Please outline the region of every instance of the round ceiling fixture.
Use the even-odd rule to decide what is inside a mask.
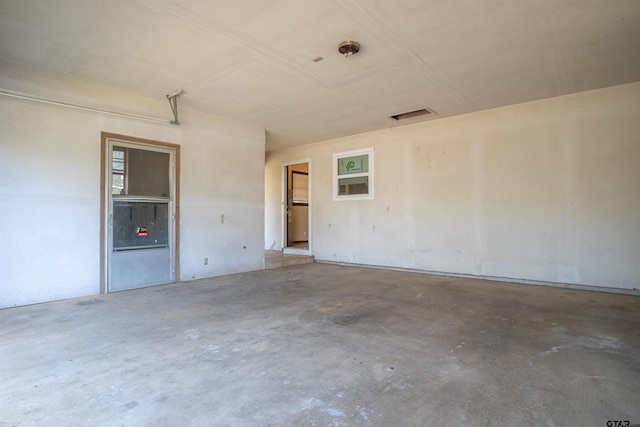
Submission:
[[[339,44],[339,52],[345,56],[345,57],[349,57],[357,53],[360,49],[360,45],[359,43],[355,41],[347,40]]]

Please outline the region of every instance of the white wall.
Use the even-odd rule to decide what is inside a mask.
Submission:
[[[102,131],[181,145],[180,280],[187,280],[264,268],[264,130],[219,119],[179,106],[181,126],[157,123],[52,105],[0,95],[0,308],[98,294],[100,281],[100,139]],[[69,102],[170,119],[172,114],[168,103],[160,93],[158,102],[82,82],[52,76],[3,64],[0,88]],[[206,256],[210,263],[205,266],[203,261]]]
[[[312,178],[313,255],[320,260],[414,269],[437,272],[630,289],[640,288],[640,83],[626,85],[518,105],[343,138],[267,154],[266,167],[266,247],[282,247],[281,214],[281,163],[300,158],[310,158],[313,165]],[[332,153],[370,147],[375,149],[375,201],[332,201]]]

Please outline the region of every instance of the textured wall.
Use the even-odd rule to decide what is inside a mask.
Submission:
[[[187,280],[264,268],[264,130],[226,121],[185,109],[180,110],[181,126],[150,122],[0,96],[0,260],[0,308],[98,294],[100,281],[100,136],[102,131],[181,145],[180,279]],[[13,71],[0,76],[0,88],[28,93],[66,101],[167,118],[172,118],[168,103],[139,98],[82,82],[61,79],[39,73]]]
[[[312,163],[312,253],[320,260],[398,267],[439,272],[621,288],[640,288],[640,83],[631,84],[353,136],[268,154],[266,165],[266,246],[281,247],[281,163],[309,156]],[[334,201],[332,197],[332,153],[369,147],[375,150],[375,201]]]

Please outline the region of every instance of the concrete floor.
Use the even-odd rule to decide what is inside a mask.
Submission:
[[[317,263],[240,274],[178,285],[165,286],[0,311],[0,426],[445,426],[606,426],[609,419],[640,423],[640,297],[330,265]]]
[[[285,254],[281,251],[265,251],[265,269],[285,267],[295,265],[310,263],[314,262],[314,257],[307,255],[299,255]]]

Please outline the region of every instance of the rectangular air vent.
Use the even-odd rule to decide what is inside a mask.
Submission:
[[[393,119],[398,121],[407,119],[414,118],[421,116],[430,115],[436,115],[434,114],[436,113],[429,109],[425,108],[413,111],[390,116]]]

